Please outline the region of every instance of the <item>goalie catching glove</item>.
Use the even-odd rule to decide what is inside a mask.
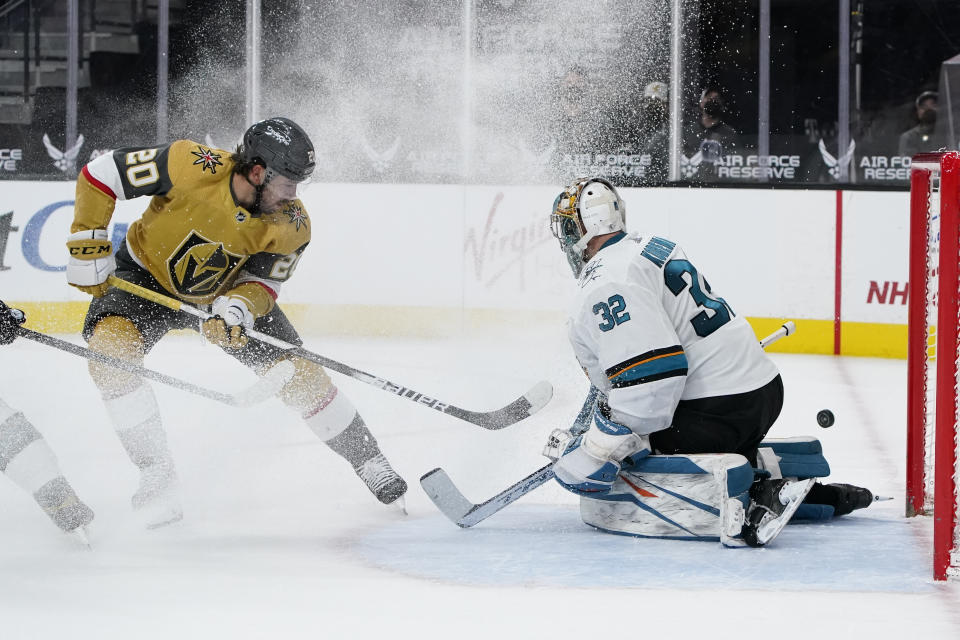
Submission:
[[[70,255],[66,271],[68,283],[95,297],[102,297],[108,290],[107,278],[117,269],[112,250],[112,246],[105,229],[95,229],[76,232],[68,236],[67,247]]]
[[[2,301],[0,301],[0,344],[10,344],[17,337],[17,330],[25,321],[25,314],[18,309],[10,308]]]
[[[561,486],[575,494],[595,495],[608,493],[620,471],[623,460],[629,456],[635,460],[650,455],[649,439],[645,436],[639,436],[627,427],[611,420],[605,413],[602,403],[598,403],[593,413],[593,425],[582,435],[575,437],[567,430],[554,430],[543,453],[549,457],[560,454],[553,468],[554,475]]]
[[[201,332],[206,340],[225,349],[241,349],[249,342],[244,330],[253,328],[255,318],[243,299],[229,295],[216,297],[211,306],[212,317],[201,321]]]

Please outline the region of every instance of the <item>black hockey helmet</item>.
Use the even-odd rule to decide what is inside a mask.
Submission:
[[[244,163],[258,162],[266,166],[268,179],[274,175],[280,175],[296,182],[302,182],[311,175],[315,167],[315,154],[313,145],[305,131],[290,119],[279,117],[275,117],[260,121],[250,126],[244,134],[241,146],[238,151],[241,159]]]

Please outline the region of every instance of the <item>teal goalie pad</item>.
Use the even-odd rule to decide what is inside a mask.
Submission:
[[[761,468],[769,473],[772,478],[777,479],[782,477],[802,479],[827,477],[830,473],[830,467],[822,452],[822,446],[818,439],[812,437],[803,436],[790,438],[768,439],[761,442],[758,451],[758,462]]]
[[[588,524],[604,531],[641,537],[719,541],[728,546],[742,546],[739,536],[744,522],[744,515],[749,502],[749,490],[754,478],[754,470],[744,456],[736,454],[694,454],[688,455],[653,455],[623,468],[609,493],[601,496],[580,496],[581,518]]]

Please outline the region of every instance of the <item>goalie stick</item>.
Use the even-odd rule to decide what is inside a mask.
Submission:
[[[429,498],[445,516],[461,528],[468,528],[488,518],[515,501],[551,480],[554,476],[553,471],[554,461],[544,466],[485,501],[477,504],[470,502],[460,491],[442,468],[436,468],[423,475],[420,480],[421,485]],[[780,339],[793,334],[797,328],[792,321],[787,321],[776,331],[760,341],[761,346],[765,348]],[[585,409],[591,397],[596,397],[592,387],[591,394],[578,415],[573,428],[585,431],[589,423],[584,423]]]
[[[17,336],[45,345],[140,376],[191,393],[237,407],[247,407],[273,397],[294,376],[295,370],[293,364],[286,360],[278,363],[272,367],[255,383],[235,393],[229,394],[207,389],[124,360],[118,359],[59,339],[21,327],[17,327]]]
[[[286,353],[308,360],[393,394],[489,430],[497,430],[511,425],[537,412],[547,404],[553,395],[552,385],[546,381],[539,382],[520,397],[503,407],[489,412],[472,411],[435,399],[417,391],[371,374],[252,329],[248,329],[244,332],[249,337],[282,350]],[[192,315],[203,320],[211,318],[212,314],[165,295],[111,275],[108,281],[112,286],[165,307]]]

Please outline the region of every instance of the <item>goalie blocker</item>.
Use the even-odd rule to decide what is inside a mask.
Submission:
[[[607,532],[650,538],[718,541],[728,547],[759,546],[769,543],[791,519],[817,520],[830,518],[870,504],[874,496],[854,494],[852,504],[836,499],[846,485],[815,485],[816,479],[828,476],[830,471],[819,441],[809,437],[764,440],[760,445],[759,474],[775,482],[776,491],[766,498],[783,500],[772,509],[757,505],[758,496],[754,482],[756,472],[744,456],[737,454],[652,455],[634,464],[625,464],[609,494],[580,497],[581,518],[588,524]],[[751,531],[748,513],[768,513]],[[822,488],[814,492],[821,504],[814,503],[808,493],[814,486]]]

